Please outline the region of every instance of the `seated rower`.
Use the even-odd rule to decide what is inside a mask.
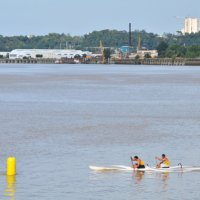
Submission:
[[[170,162],[168,158],[167,158],[165,154],[162,154],[162,155],[161,159],[160,157],[156,157],[154,158],[162,162],[160,162],[160,163],[155,166],[158,168],[169,168],[170,166]]]
[[[135,169],[140,169],[145,168],[145,164],[144,161],[141,160],[138,156],[134,156],[134,158],[131,157],[131,160],[136,162],[135,165],[134,163],[132,167]]]

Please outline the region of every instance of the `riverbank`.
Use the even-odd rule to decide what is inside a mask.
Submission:
[[[53,64],[57,61],[55,59],[0,59],[0,64]]]
[[[111,59],[109,62],[105,63],[101,63],[103,62],[99,59],[83,60],[84,59],[79,60],[75,59],[67,59],[63,60],[51,59],[0,59],[0,64],[111,64],[130,65],[152,65],[181,66],[200,66],[200,59],[196,59],[178,58],[174,59],[170,58],[150,58],[146,59]]]
[[[200,66],[200,59],[194,59],[178,58],[174,59],[170,58],[152,58],[154,59],[148,58],[150,59],[127,59],[117,60],[113,60],[113,64],[120,64],[137,65],[164,65],[181,66]]]

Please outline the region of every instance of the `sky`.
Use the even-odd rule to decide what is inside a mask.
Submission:
[[[129,22],[132,23],[133,30],[146,30],[146,31],[160,34],[167,33],[174,33],[182,28],[184,17],[195,17],[200,18],[199,8],[200,10],[200,0],[99,0],[21,0],[0,0],[0,35],[6,36],[21,35],[44,35],[50,33],[63,33],[73,35],[82,35],[87,34],[95,30],[111,29],[122,30],[128,30],[128,26]]]

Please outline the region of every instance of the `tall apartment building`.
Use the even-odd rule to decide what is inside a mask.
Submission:
[[[183,34],[188,33],[188,34],[195,33],[199,32],[199,20],[196,18],[185,18],[184,23],[184,27],[182,31]]]

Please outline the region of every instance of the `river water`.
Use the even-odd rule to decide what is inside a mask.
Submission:
[[[150,165],[156,165],[154,157],[164,153],[168,155],[173,166],[181,162],[185,165],[200,166],[200,67],[148,66],[98,65],[0,65],[0,195],[0,199],[25,200],[31,199],[54,200],[70,199],[75,200],[104,200],[113,199],[117,200],[138,199],[199,199],[200,193],[200,172],[180,173],[145,173],[119,172],[95,173],[89,169],[88,165],[104,166],[120,164],[130,166],[130,155],[137,155]],[[5,177],[6,160],[9,155],[15,156],[17,160],[17,177]]]

